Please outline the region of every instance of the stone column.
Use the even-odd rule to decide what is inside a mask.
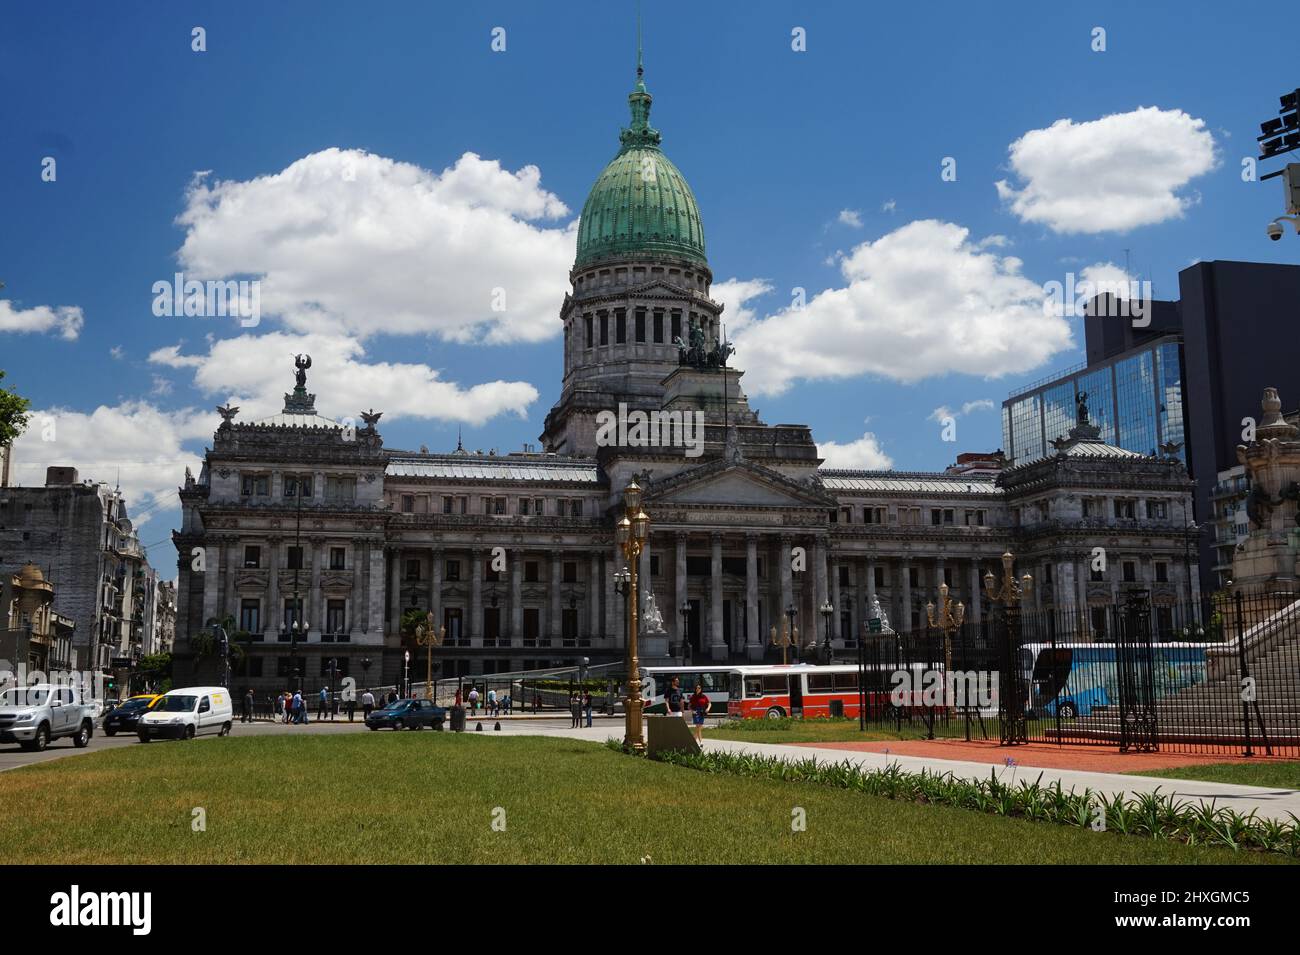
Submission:
[[[384,595],[383,591],[385,575],[383,547],[372,541],[367,544],[369,551],[369,588],[368,595],[369,617],[369,632],[372,641],[382,643],[384,631],[383,623],[384,607]]]
[[[218,616],[220,597],[220,587],[222,548],[220,543],[215,539],[205,540],[203,588],[204,595],[203,604],[203,615],[200,626],[206,630],[208,621]],[[130,586],[129,579],[124,586]]]
[[[430,595],[429,610],[433,615],[435,628],[444,627],[442,606],[443,554],[440,548],[435,547],[430,549]]]
[[[267,611],[264,623],[265,637],[267,641],[275,641],[283,624],[283,610],[281,606],[278,580],[280,548],[281,538],[269,538],[267,542],[268,556],[268,572]]]
[[[389,561],[388,585],[390,589],[387,594],[388,612],[388,619],[384,632],[395,634],[400,633],[402,568],[401,563],[401,548],[394,547],[389,550]]]
[[[722,554],[722,535],[715,532],[710,536],[711,548],[711,608],[710,631],[710,654],[715,661],[725,661],[727,654],[727,648],[724,640],[723,617]]]
[[[593,551],[590,556],[590,562],[588,588],[589,610],[589,636],[594,637],[598,635],[601,629],[600,600],[601,558],[599,551]]]
[[[240,614],[240,609],[237,598],[235,584],[235,578],[242,565],[242,554],[236,538],[230,538],[225,542],[226,546],[225,558],[222,562],[222,573],[223,573],[221,610],[233,616],[238,627]]]
[[[686,630],[686,621],[681,612],[681,607],[688,597],[687,568],[687,536],[679,532],[675,538],[675,603],[672,609],[675,622],[673,630],[677,635],[678,647],[680,655],[680,647],[688,638]]]
[[[543,636],[549,632],[552,640],[557,643],[562,639],[562,576],[563,554],[558,551],[551,551],[551,583],[549,619],[547,629],[540,631],[539,636]]]
[[[745,646],[746,654],[751,661],[761,661],[763,652],[763,643],[759,628],[757,537],[753,534],[746,534],[746,633]]]
[[[935,558],[935,578],[933,582],[933,586],[928,600],[935,602],[938,606],[940,586],[945,582],[946,560],[943,556]]]
[[[842,598],[839,567],[838,563],[833,560],[829,563],[830,601],[834,609],[830,625],[832,645],[842,649],[844,645],[840,622],[842,612],[844,608],[841,603]]]
[[[604,591],[604,626],[602,632],[596,636],[607,638],[609,646],[617,645],[614,641],[620,633],[618,612],[621,601],[616,592],[614,574],[625,564],[621,548],[616,542],[605,558]],[[643,583],[638,578],[638,599],[641,599]],[[638,565],[638,576],[640,573],[640,566]]]
[[[362,544],[354,538],[351,543],[349,560],[352,577],[347,607],[347,625],[351,639],[355,640],[363,630],[364,612],[363,608],[364,568]]]
[[[821,620],[820,609],[829,600],[828,575],[827,571],[828,549],[826,542],[816,538],[813,543],[813,556],[815,576],[813,596],[813,619],[820,624]],[[817,642],[821,644],[824,634],[817,633]]]
[[[522,577],[524,558],[523,549],[517,548],[511,553],[511,594],[510,629],[508,636],[511,641],[518,641],[522,638],[523,618],[522,589]]]
[[[870,619],[873,604],[877,596],[875,577],[875,570],[876,564],[873,557],[868,557],[865,562],[865,573],[866,577],[865,588],[865,603],[863,613],[863,621]]]
[[[900,581],[902,604],[900,619],[892,626],[897,632],[908,632],[911,628],[912,602],[910,576],[910,567],[906,558],[901,558],[899,564]]]
[[[483,550],[477,546],[470,550],[471,574],[471,587],[469,631],[468,635],[471,646],[482,646],[483,628],[483,587],[484,565]]]
[[[319,642],[321,634],[324,630],[323,608],[321,597],[321,544],[319,540],[313,540],[311,544],[311,566],[310,589],[306,606],[308,615],[306,619],[309,626],[307,640]]]
[[[780,617],[786,619],[788,623],[787,611],[793,601],[793,583],[791,563],[791,555],[792,539],[786,535],[780,538],[777,560],[779,564],[780,594],[780,606],[778,610]],[[778,628],[778,633],[782,633],[783,625],[778,620],[774,620]]]

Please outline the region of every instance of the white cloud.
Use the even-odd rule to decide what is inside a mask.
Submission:
[[[715,282],[710,288],[710,297],[724,305],[722,321],[726,325],[729,336],[748,325],[757,318],[756,311],[748,306],[749,301],[772,292],[775,287],[765,279],[742,280],[734,277],[721,282]]]
[[[164,396],[170,394],[173,389],[173,385],[171,381],[163,376],[155,374],[152,378],[151,394],[155,396]]]
[[[871,375],[903,382],[956,373],[993,378],[1032,370],[1072,344],[1068,323],[1058,315],[1045,315],[1043,287],[1022,275],[1020,259],[979,248],[961,225],[921,219],[855,248],[840,262],[846,285],[812,296],[803,309],[789,308],[747,324],[736,334],[736,364],[746,370],[746,388],[754,394],[782,394],[796,380],[849,378]]]
[[[992,410],[996,407],[994,401],[990,399],[978,399],[963,403],[961,411],[962,415],[968,415],[977,410]]]
[[[350,333],[362,339],[378,334],[429,334],[459,342],[535,342],[560,334],[558,316],[575,250],[576,222],[550,228],[539,223],[569,214],[557,196],[541,188],[538,167],[526,166],[513,173],[468,151],[441,173],[356,150],[331,148],[302,157],[280,172],[243,182],[210,180],[205,172],[196,175],[178,222],[187,232],[178,256],[187,278],[260,277],[260,306],[263,317],[278,317],[288,329],[301,333]]]
[[[896,212],[897,202],[893,199],[889,199],[882,204],[882,211],[890,213]]]
[[[115,360],[120,360],[125,356],[125,351],[121,345],[117,345],[110,348],[110,356]]]
[[[1047,128],[1029,131],[1009,146],[1011,168],[1024,185],[1017,189],[1004,180],[995,183],[999,196],[1022,222],[1039,223],[1058,233],[1095,233],[1126,230],[1180,218],[1196,198],[1177,194],[1189,182],[1217,166],[1214,140],[1203,121],[1178,110],[1145,107],[1080,123],[1062,118]]]
[[[442,379],[440,370],[421,363],[367,362],[363,345],[354,338],[332,335],[294,335],[278,333],[247,335],[212,342],[206,355],[178,355],[176,346],[157,350],[149,360],[172,367],[195,367],[194,386],[217,401],[231,400],[242,409],[238,420],[249,421],[281,411],[284,393],[292,388],[293,356],[302,352],[312,356],[313,367],[308,373],[308,390],[317,394],[318,413],[336,419],[357,418],[359,410],[373,408],[384,412],[388,421],[402,417],[456,421],[478,425],[507,412],[525,418],[530,405],[538,399],[539,391],[528,382],[499,380],[466,386]]]
[[[161,502],[161,506],[176,506],[175,489],[182,484],[186,465],[197,475],[202,464],[199,455],[183,450],[182,443],[210,438],[214,430],[211,413],[192,409],[165,411],[147,402],[137,401],[111,406],[100,406],[88,414],[57,407],[33,411],[27,432],[15,442],[14,460],[16,481],[31,486],[44,485],[46,466],[69,465],[78,468],[80,479],[113,484],[119,483],[128,501],[128,514],[140,515],[144,508]],[[137,517],[137,525],[148,517]]]
[[[840,211],[837,218],[838,223],[854,228],[863,228],[863,222],[859,210],[846,209]]]
[[[992,410],[995,406],[991,399],[977,399],[962,403],[960,411],[955,411],[947,405],[940,405],[933,410],[927,419],[941,424],[947,419],[955,420],[979,410]]]
[[[84,324],[83,310],[78,306],[36,306],[28,309],[16,308],[10,300],[0,300],[0,332],[29,333],[42,334],[52,332],[62,339],[70,341],[77,339]]]
[[[882,450],[874,433],[866,431],[859,439],[841,444],[833,441],[822,442],[818,444],[818,452],[824,459],[824,467],[841,469],[882,470],[892,468],[893,460]]]

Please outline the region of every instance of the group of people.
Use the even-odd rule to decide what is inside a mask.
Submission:
[[[481,704],[483,715],[494,718],[504,715],[510,715],[512,710],[512,702],[511,697],[508,693],[499,695],[495,689],[489,689],[481,696],[476,686],[471,685],[469,692],[464,697],[464,702],[468,704],[471,716],[478,715]],[[458,689],[455,701],[456,706],[462,706],[462,694]]]
[[[664,696],[668,716],[685,717],[686,707],[691,710],[693,731],[697,742],[702,742],[702,729],[711,705],[711,701],[700,683],[696,682],[692,696],[686,698],[680,685],[680,679],[674,676]]]
[[[589,690],[582,693],[570,693],[569,706],[572,719],[571,728],[577,728],[583,725],[582,721],[585,713],[585,726],[592,727],[592,697]]]

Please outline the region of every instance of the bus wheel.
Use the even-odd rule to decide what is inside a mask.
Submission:
[[[1067,701],[1061,703],[1058,707],[1059,714],[1064,718],[1075,718],[1078,714],[1076,705],[1072,702]]]
[[[785,717],[785,712],[780,707],[774,706],[766,710],[766,718],[771,719],[780,719]]]

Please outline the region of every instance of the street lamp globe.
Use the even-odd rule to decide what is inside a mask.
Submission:
[[[621,547],[625,547],[630,540],[632,527],[631,521],[625,516],[619,520],[616,529],[616,542]]]
[[[634,512],[640,510],[642,491],[640,486],[634,478],[624,489],[624,503],[627,509]]]
[[[648,539],[649,518],[645,511],[638,509],[636,514],[632,521],[633,534],[637,542],[643,543]]]

